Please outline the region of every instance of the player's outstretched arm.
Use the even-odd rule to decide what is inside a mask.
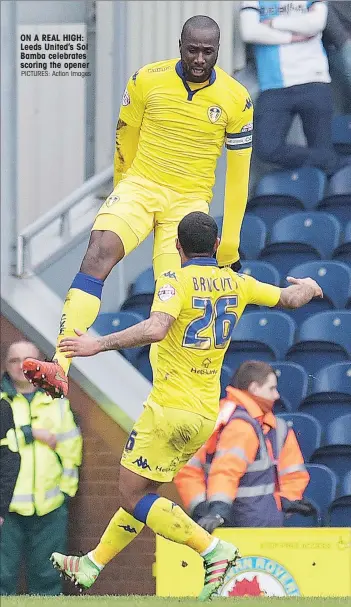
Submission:
[[[323,291],[316,281],[308,277],[306,278],[296,278],[287,276],[287,281],[292,284],[288,287],[281,289],[281,293],[279,301],[277,305],[284,308],[291,309],[299,308],[306,304],[315,297],[323,298]]]
[[[77,337],[68,337],[61,340],[59,347],[60,351],[64,352],[67,358],[92,356],[104,351],[113,350],[117,350],[147,345],[161,341],[167,334],[175,319],[173,316],[163,312],[152,312],[148,319],[124,330],[101,337],[96,338],[86,333],[75,330]]]

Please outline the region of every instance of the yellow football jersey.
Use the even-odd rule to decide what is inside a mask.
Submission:
[[[211,76],[207,84],[200,84],[189,83],[184,79],[181,62],[175,59],[147,65],[134,74],[129,81],[123,97],[119,118],[129,125],[140,128],[140,134],[137,154],[127,174],[143,177],[181,193],[185,193],[210,202],[212,197],[212,188],[214,184],[216,163],[225,140],[227,148],[233,150],[241,150],[252,146],[252,131],[253,109],[249,94],[243,86],[218,67],[212,70]]]
[[[235,273],[229,268],[219,268],[214,258],[195,258],[187,262],[178,272],[169,271],[161,275],[157,281],[152,308],[152,312],[164,312],[176,318],[164,340],[159,342],[157,352],[157,369],[149,399],[162,406],[184,409],[202,415],[207,418],[215,420],[218,414],[220,390],[220,374],[225,353],[229,345],[232,332],[246,305],[253,304],[273,307],[278,303],[280,296],[280,289],[275,286],[259,282],[252,277]]]

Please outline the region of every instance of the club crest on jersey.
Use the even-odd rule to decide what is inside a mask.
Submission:
[[[208,116],[209,120],[213,123],[217,122],[220,117],[222,113],[222,110],[217,106],[212,106],[208,108]]]

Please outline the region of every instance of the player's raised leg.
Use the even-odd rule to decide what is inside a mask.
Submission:
[[[94,230],[91,234],[89,244],[79,272],[75,277],[67,294],[63,308],[57,346],[63,337],[73,336],[75,327],[85,332],[93,324],[99,312],[104,281],[112,269],[124,256],[124,247],[121,239],[115,232]],[[68,382],[67,375],[71,360],[67,358],[56,348],[53,362],[45,362],[30,358],[25,360],[23,364],[23,370],[27,378],[35,384],[43,388],[54,398],[61,395],[66,396],[68,389]]]
[[[93,226],[88,247],[79,272],[74,279],[65,301],[62,313],[56,351],[51,363],[28,358],[23,364],[23,370],[28,379],[45,390],[53,397],[66,396],[68,389],[67,375],[71,361],[61,353],[58,347],[61,340],[65,337],[75,336],[74,328],[85,332],[94,322],[99,312],[104,282],[114,266],[125,256],[135,249],[148,235],[152,231],[154,220],[154,205],[163,206],[154,202],[155,193],[148,188],[146,183],[126,179],[119,184],[101,207]]]

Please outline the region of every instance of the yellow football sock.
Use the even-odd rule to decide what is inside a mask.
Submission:
[[[213,542],[213,537],[190,518],[178,505],[163,497],[153,494],[148,494],[137,503],[133,514],[140,520],[145,521],[148,527],[158,534],[168,539],[180,544],[184,544],[190,547],[200,554],[206,551]]]
[[[124,510],[120,508],[113,517],[107,527],[98,545],[91,553],[93,560],[97,565],[104,566],[109,562],[131,542],[141,532],[144,527],[144,523],[142,523]]]
[[[103,281],[79,272],[76,276],[68,293],[64,304],[60,324],[60,328],[56,350],[54,357],[62,367],[67,375],[70,366],[71,360],[65,357],[65,354],[58,351],[58,346],[61,340],[65,337],[75,336],[74,329],[78,329],[84,332],[93,324],[99,312],[101,300],[101,294],[103,285]]]

